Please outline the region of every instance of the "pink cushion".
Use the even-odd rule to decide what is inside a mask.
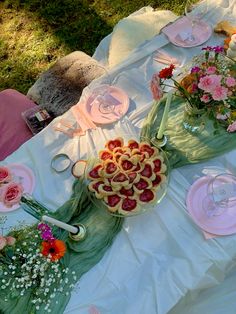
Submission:
[[[0,92],[0,154],[0,160],[2,160],[12,153],[26,141],[32,137],[32,133],[31,132],[22,118],[21,113],[29,108],[36,107],[35,103],[30,100],[24,95],[15,90],[9,89]]]

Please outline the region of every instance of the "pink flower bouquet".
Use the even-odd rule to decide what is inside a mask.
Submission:
[[[189,69],[181,81],[179,82],[173,78],[174,65],[163,69],[158,73],[154,74],[151,84],[151,89],[154,99],[157,100],[161,98],[165,87],[170,85],[169,80],[173,82],[173,86],[176,90],[176,95],[183,97],[190,106],[195,110],[202,110],[211,118],[215,121],[215,127],[218,123],[226,125],[228,132],[236,132],[236,65],[235,61],[225,55],[223,47],[208,47],[201,49],[205,52],[193,59],[194,66]]]

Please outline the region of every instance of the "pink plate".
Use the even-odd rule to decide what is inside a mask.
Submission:
[[[128,109],[129,105],[129,98],[127,94],[121,89],[116,87],[107,85],[103,85],[96,88],[89,97],[86,103],[85,104],[85,110],[87,114],[88,114],[92,121],[98,124],[109,124],[114,122],[118,120],[123,116],[125,115]],[[113,100],[114,107],[113,111],[108,113],[102,113],[99,109],[99,102],[96,102],[95,98],[96,98],[98,94],[98,90],[101,90],[102,88],[103,92],[106,88],[108,91],[107,95],[109,95],[112,103]]]
[[[213,178],[209,176],[204,176],[195,181],[189,190],[187,195],[186,202],[188,211],[194,222],[203,230],[216,235],[228,235],[236,233],[236,204],[235,204],[226,210],[220,215],[216,216],[208,217],[203,208],[203,200],[207,194],[207,188],[209,181]]]
[[[33,192],[35,185],[35,177],[31,169],[22,164],[10,164],[6,165],[11,171],[13,175],[14,176],[13,181],[21,182],[22,185],[24,190],[25,191],[22,192],[31,194]],[[13,211],[20,207],[20,205],[16,204],[11,207],[6,207],[1,201],[0,204],[0,212],[4,212],[4,213]]]
[[[196,39],[195,41],[191,41],[187,40],[186,41],[182,40],[179,34],[184,31],[188,29],[191,29],[191,24],[188,18],[184,17],[179,19],[171,24],[165,27],[162,31],[165,35],[166,34],[170,42],[177,46],[188,48],[197,46],[201,45],[207,41],[211,36],[212,32],[212,28],[205,22],[201,20],[194,27],[193,31],[193,35]]]

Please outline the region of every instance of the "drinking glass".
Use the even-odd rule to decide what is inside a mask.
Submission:
[[[203,208],[207,216],[209,217],[221,215],[223,213],[227,210],[233,208],[236,204],[236,178],[233,174],[227,173],[222,173],[210,179],[207,188],[207,194],[203,201]]]
[[[91,103],[91,106],[95,105],[97,106],[100,113],[105,115],[108,114],[112,113],[116,114],[115,109],[115,108],[120,102],[112,96],[110,92],[112,84],[112,79],[108,71],[105,67],[101,66],[100,66],[103,72],[100,83],[96,82],[89,85],[88,87],[88,91],[93,100]]]
[[[195,35],[194,34],[194,29],[197,24],[201,23],[201,20],[206,13],[208,9],[208,7],[207,0],[202,0],[198,1],[194,0],[187,0],[185,6],[185,14],[191,24],[191,31],[187,39],[189,41],[196,41],[197,39]]]
[[[99,111],[103,114],[106,114],[113,113],[115,108],[115,104],[112,100],[111,96],[109,94],[109,85],[102,85],[94,90],[93,92],[95,96],[95,97],[94,101],[98,103],[98,107]]]

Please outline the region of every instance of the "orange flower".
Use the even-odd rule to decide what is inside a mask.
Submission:
[[[51,242],[43,241],[42,244],[42,249],[41,253],[45,256],[47,256],[50,254],[51,261],[55,261],[58,260],[63,257],[66,251],[66,247],[65,243],[61,240],[55,239],[57,240],[49,241]]]

